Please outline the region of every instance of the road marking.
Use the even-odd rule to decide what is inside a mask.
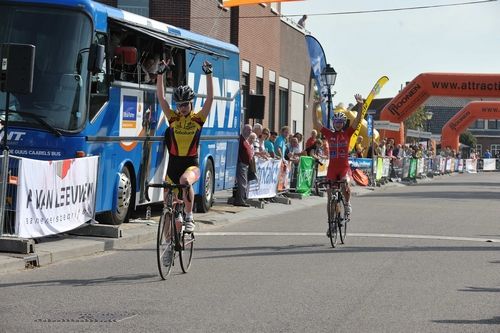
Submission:
[[[367,237],[390,238],[420,239],[445,240],[458,241],[487,242],[500,243],[500,239],[490,238],[459,237],[449,236],[423,235],[397,234],[388,234],[366,233],[348,233],[348,237]],[[196,235],[205,236],[324,236],[326,233],[302,232],[197,232]]]

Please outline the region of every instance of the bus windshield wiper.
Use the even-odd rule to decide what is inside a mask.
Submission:
[[[48,123],[41,117],[35,114],[28,112],[23,112],[19,111],[9,110],[9,114],[10,113],[18,114],[23,117],[27,117],[35,120],[36,121],[51,132],[58,137],[62,136],[61,132],[54,127]]]

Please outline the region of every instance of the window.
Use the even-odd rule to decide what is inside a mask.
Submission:
[[[476,155],[478,158],[482,157],[483,154],[482,149],[483,151],[482,147],[482,144],[477,144],[475,149],[476,151]]]
[[[280,128],[284,126],[288,126],[288,97],[289,93],[287,89],[280,88],[279,91],[279,128]]]
[[[156,72],[161,59],[170,59],[172,71],[165,75],[166,86],[171,87],[186,84],[185,66],[185,50],[177,47],[165,47],[160,35],[156,36],[151,34],[145,29],[140,30],[129,26],[125,26],[118,23],[112,23],[110,30],[110,66],[112,75],[114,80],[132,83],[150,88],[154,88],[156,81]]]
[[[95,74],[91,76],[91,94],[89,110],[89,119],[92,120],[108,99],[108,82],[106,73],[107,73],[108,64],[104,62],[101,72]],[[100,33],[96,33],[94,40],[95,43],[102,45],[107,45],[106,35]]]
[[[500,155],[500,144],[491,144],[491,152],[494,157],[495,155],[495,157]]]
[[[256,94],[262,95],[263,93],[263,79],[259,78],[257,78],[256,81]]]
[[[484,129],[485,127],[485,120],[480,119],[476,120],[469,128],[472,129]]]
[[[274,131],[275,130],[275,122],[276,114],[275,116],[276,111],[275,107],[276,101],[276,87],[275,83],[269,83],[269,128]]]
[[[241,88],[242,100],[242,108],[244,117],[243,117],[245,125],[247,123],[248,123],[249,119],[247,110],[248,104],[248,98],[250,90],[250,79],[249,74],[245,73],[242,73],[242,84]]]
[[[500,129],[499,125],[499,121],[497,120],[488,120],[488,129],[496,130]]]
[[[118,8],[126,11],[134,13],[141,16],[149,17],[149,0],[118,0],[117,5]]]

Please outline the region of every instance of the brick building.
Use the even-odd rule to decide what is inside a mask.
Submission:
[[[263,3],[256,5],[234,7],[229,9],[221,7],[220,2],[203,0],[103,0],[101,2],[163,22],[222,40],[236,45],[240,48],[241,68],[241,90],[243,98],[243,114],[246,122],[259,122],[273,130],[277,130],[284,125],[289,125],[292,131],[305,133],[306,138],[312,128],[311,109],[311,89],[310,64],[304,37],[305,31],[296,25],[296,23],[280,16],[281,5],[277,3]],[[255,119],[247,108],[249,94],[261,94],[265,96],[264,119]]]

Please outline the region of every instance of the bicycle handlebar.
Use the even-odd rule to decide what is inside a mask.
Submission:
[[[328,180],[322,181],[317,183],[317,186],[325,185],[329,185],[331,187],[335,185],[347,185],[347,180],[343,179],[344,180]]]
[[[188,189],[192,186],[189,184],[172,184],[165,182],[161,183],[154,183],[148,184],[146,185],[145,196],[147,200],[147,201],[151,201],[149,195],[149,189],[150,187],[157,188],[162,188],[171,190],[174,189]]]

